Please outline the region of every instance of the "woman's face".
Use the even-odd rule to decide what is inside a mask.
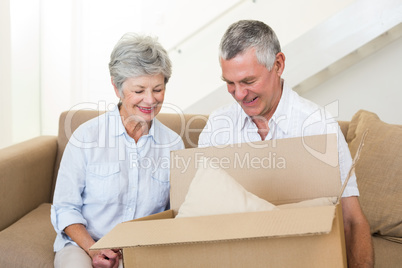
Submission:
[[[123,94],[121,95],[116,87],[114,86],[117,97],[121,99],[122,104],[120,108],[120,113],[123,117],[123,121],[129,120],[133,120],[137,122],[144,122],[150,123],[154,117],[158,114],[161,109],[162,104],[164,100],[165,89],[164,74],[159,74],[157,75],[146,75],[138,77],[126,79],[122,86],[122,90]]]

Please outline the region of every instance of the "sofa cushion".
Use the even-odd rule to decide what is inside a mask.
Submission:
[[[375,254],[375,267],[380,268],[401,267],[402,261],[402,244],[389,241],[384,239],[380,237],[373,236],[373,245]]]
[[[50,220],[50,203],[44,203],[26,215],[14,224],[0,232],[0,267],[17,267],[22,268],[27,267],[53,267],[54,258],[53,245],[56,235]]]
[[[402,195],[402,127],[382,122],[376,114],[362,110],[355,114],[350,123],[347,135],[347,140],[352,156],[355,155],[363,134],[367,129],[369,130],[362,150],[361,155],[356,167],[356,173],[358,185],[360,192],[359,200],[370,225],[372,234],[383,236],[383,238],[402,242],[402,203],[400,199]]]

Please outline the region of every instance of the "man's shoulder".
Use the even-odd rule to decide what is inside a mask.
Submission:
[[[301,96],[294,91],[292,92],[295,96],[294,98],[295,100],[293,108],[308,113],[310,113],[322,108],[320,105],[312,101]]]
[[[298,124],[304,134],[309,133],[312,135],[327,133],[337,133],[339,126],[336,119],[337,114],[331,114],[329,107],[325,107],[318,104],[314,102],[299,96],[295,104],[292,108],[292,119],[298,121],[294,124]]]
[[[293,108],[297,110],[302,116],[303,117],[307,118],[324,117],[329,120],[334,119],[334,115],[330,112],[332,105],[330,104],[326,105],[325,107],[305,98],[298,96],[296,106],[295,104]]]

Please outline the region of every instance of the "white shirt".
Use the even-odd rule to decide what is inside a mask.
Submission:
[[[280,101],[274,114],[268,122],[269,130],[265,140],[279,139],[314,135],[336,133],[338,137],[338,142],[339,164],[342,185],[345,180],[352,163],[351,155],[344,137],[336,120],[322,108],[308,100],[301,97],[289,87],[285,82],[283,86],[283,91]],[[202,147],[251,142],[261,141],[257,126],[252,120],[243,110],[237,102],[214,111],[210,116],[207,123],[199,137],[198,146]],[[359,196],[355,174],[351,176],[342,197],[355,196]]]
[[[62,231],[69,225],[79,223],[85,225],[92,238],[96,241],[102,237],[119,223],[163,211],[169,207],[169,195],[170,185],[169,181],[170,151],[184,149],[183,142],[178,135],[154,118],[148,135],[142,136],[137,143],[128,135],[120,117],[119,111],[117,108],[111,112],[106,113],[83,124],[74,132],[67,145],[62,158],[58,175],[51,212],[51,221],[57,233],[54,250],[58,251],[73,241]]]

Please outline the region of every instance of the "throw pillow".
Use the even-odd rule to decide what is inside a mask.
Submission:
[[[177,217],[189,217],[210,215],[262,211],[276,210],[276,206],[264,200],[249,192],[226,172],[222,169],[213,165],[208,159],[204,158],[198,164],[198,169],[191,183],[187,194],[185,200],[179,209]]]
[[[353,158],[354,157],[363,134],[367,129],[369,130],[358,162],[355,171],[360,194],[359,200],[364,213],[369,221],[372,233],[386,237],[402,237],[402,204],[401,200],[402,192],[402,126],[392,125],[382,122],[376,114],[364,110],[360,110],[355,114],[350,123],[346,139]]]
[[[320,198],[317,198],[303,201],[295,203],[292,203],[280,205],[277,206],[278,209],[284,209],[297,208],[308,207],[327,206],[331,206],[335,204],[337,199],[337,197],[324,197]]]

